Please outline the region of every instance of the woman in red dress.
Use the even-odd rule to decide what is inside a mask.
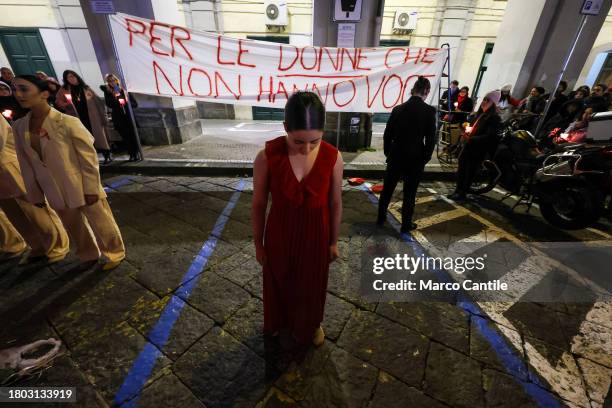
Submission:
[[[323,319],[327,285],[329,264],[339,256],[337,244],[342,210],[341,198],[343,163],[341,155],[336,148],[322,140],[326,110],[318,96],[310,92],[297,92],[290,97],[286,104],[284,125],[287,135],[266,142],[265,149],[259,152],[254,163],[254,190],[252,206],[252,220],[257,260],[263,267],[264,334],[270,336],[291,336],[294,342],[303,346],[313,343],[318,346],[324,343],[324,333],[320,325]],[[271,208],[266,221],[266,211],[269,193],[272,198]]]

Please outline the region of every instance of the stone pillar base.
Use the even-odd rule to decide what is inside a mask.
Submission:
[[[205,119],[235,119],[235,112],[234,105],[224,104],[218,103],[197,101],[196,103],[200,118]]]
[[[202,127],[198,110],[195,106],[175,109],[173,108],[139,108],[135,109],[135,115],[141,142],[144,145],[170,145],[183,143],[198,136],[202,135]]]

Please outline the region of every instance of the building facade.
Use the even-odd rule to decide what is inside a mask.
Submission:
[[[483,85],[500,87],[504,84],[489,80],[498,66],[489,66],[490,57],[494,52],[500,27],[509,4],[525,8],[525,14],[529,13],[529,3],[519,0],[385,0],[381,25],[380,46],[403,45],[438,47],[445,43],[451,46],[451,77],[470,88],[473,94],[482,94],[490,89],[483,89]],[[61,79],[62,72],[69,68],[79,72],[96,92],[105,72],[101,71],[94,48],[94,42],[86,23],[82,7],[87,7],[89,0],[0,0],[0,66],[10,66],[17,73],[27,68],[35,67]],[[276,3],[286,3],[287,24],[283,27],[269,25],[265,0],[145,0],[153,5],[155,16],[180,16],[180,21],[192,28],[221,33],[228,36],[289,43],[296,45],[310,45],[313,41],[313,0],[283,0]],[[612,81],[612,12],[606,18],[593,44],[578,78],[571,78],[570,84],[588,84]],[[275,112],[264,109],[197,103],[202,117],[222,117],[275,119]],[[414,28],[409,30],[398,29],[397,17],[407,13],[416,16]]]

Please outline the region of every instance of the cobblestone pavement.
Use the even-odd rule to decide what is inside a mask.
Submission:
[[[77,386],[78,406],[201,407],[522,407],[539,406],[599,407],[612,405],[610,390],[612,367],[612,305],[608,303],[416,302],[409,303],[365,302],[360,294],[361,254],[371,237],[387,235],[398,239],[396,230],[374,228],[376,198],[359,187],[345,186],[340,259],[331,266],[324,326],[327,338],[324,346],[309,351],[304,361],[275,376],[268,375],[261,332],[263,316],[261,271],[254,257],[249,221],[252,186],[250,179],[225,178],[125,176],[105,179],[111,205],[127,245],[128,260],[112,272],[76,271],[74,258],[48,268],[35,265],[19,268],[15,262],[0,264],[0,349],[48,337],[62,338],[65,353],[39,378],[31,379],[28,385]],[[494,199],[498,192],[461,207],[441,197],[451,186],[432,182],[420,188],[416,216],[419,228],[412,236],[429,254],[466,242],[487,244],[501,239],[517,246],[517,254],[508,257],[516,266],[525,260],[520,251],[523,241],[589,241],[610,240],[609,224],[578,232],[562,232],[544,223],[537,215],[509,211],[509,206]],[[398,217],[398,205],[393,203],[390,213]]]

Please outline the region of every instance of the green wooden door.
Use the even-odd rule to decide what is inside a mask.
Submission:
[[[252,110],[253,120],[284,120],[284,109],[271,108],[254,106],[253,105]],[[289,43],[289,36],[249,36],[246,38],[255,40],[273,42],[287,44]]]
[[[25,74],[33,74],[37,71],[44,71],[48,76],[56,77],[56,75],[39,32],[38,30],[16,29],[0,29],[0,42],[9,61],[12,69],[16,75]]]
[[[405,47],[409,46],[410,42],[409,40],[384,39],[381,39],[379,45],[381,47]],[[390,117],[390,113],[375,113],[372,118],[373,122],[380,123],[386,123]]]

